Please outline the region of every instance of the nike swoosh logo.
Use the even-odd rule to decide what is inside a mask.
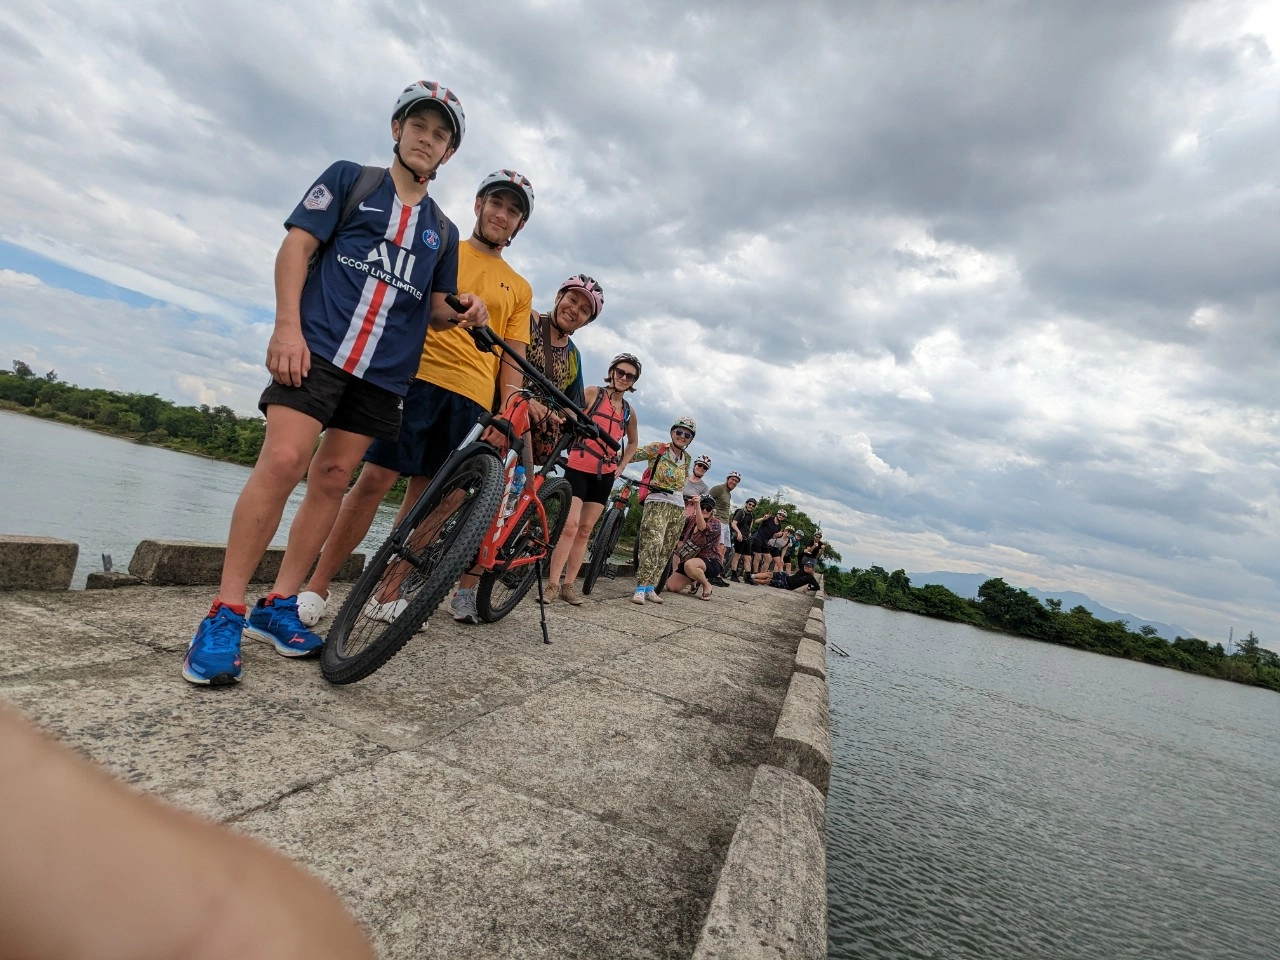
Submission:
[[[367,212],[386,212],[380,208],[373,208],[365,205],[363,201],[359,205],[359,210]]]

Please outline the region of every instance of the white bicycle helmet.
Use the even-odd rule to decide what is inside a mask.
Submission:
[[[707,455],[703,454],[696,458],[694,462],[694,466],[702,465],[709,470],[712,464],[711,458]]]
[[[458,98],[450,89],[435,82],[422,80],[406,87],[396,101],[392,116],[392,120],[400,120],[412,105],[421,101],[435,102],[443,108],[451,123],[454,134],[452,144],[454,151],[458,148],[465,133],[466,122],[463,108]]]
[[[476,196],[481,197],[496,189],[509,189],[520,197],[524,212],[524,222],[528,221],[533,211],[534,203],[534,192],[530,181],[525,177],[516,171],[508,169],[501,169],[486,176],[479,186]]]

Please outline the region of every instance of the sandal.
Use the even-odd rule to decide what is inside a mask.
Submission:
[[[702,601],[709,601],[712,596],[712,588],[708,587],[703,593],[701,597]]]

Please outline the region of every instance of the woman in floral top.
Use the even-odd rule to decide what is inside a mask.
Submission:
[[[675,547],[685,521],[683,487],[690,474],[692,456],[686,451],[696,432],[696,420],[686,416],[676,420],[671,427],[669,443],[657,442],[642,446],[633,454],[632,461],[650,461],[649,488],[644,502],[641,525],[638,537],[639,547],[636,590],[632,598],[633,603],[663,602],[654,587]]]
[[[694,583],[701,588],[701,600],[711,600],[712,587],[708,580],[719,577],[723,569],[722,564],[721,524],[714,514],[717,502],[708,495],[701,498],[693,518],[686,521],[677,550],[678,567],[668,578],[667,587],[675,594]],[[689,555],[681,557],[682,552]]]

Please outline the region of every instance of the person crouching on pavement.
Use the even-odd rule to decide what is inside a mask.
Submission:
[[[677,593],[694,583],[701,588],[701,599],[707,601],[712,598],[712,579],[718,579],[722,570],[721,524],[714,514],[716,502],[709,494],[700,498],[694,517],[686,522],[681,538],[676,548],[673,561],[677,566],[668,579],[667,586],[673,593]]]

